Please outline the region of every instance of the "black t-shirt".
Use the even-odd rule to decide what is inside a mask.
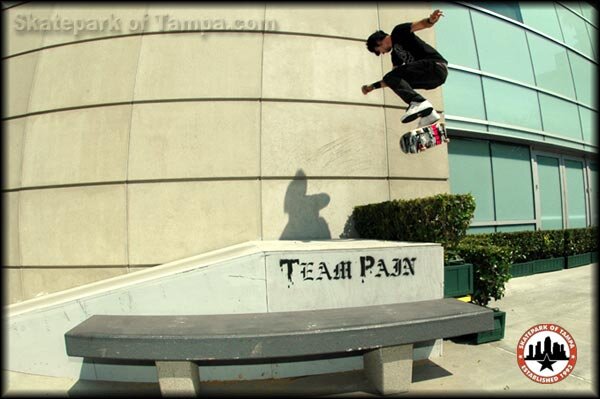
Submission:
[[[422,59],[431,59],[442,62],[447,63],[447,62],[434,48],[417,36],[411,30],[411,23],[404,23],[396,26],[391,33],[392,43],[392,48],[391,52],[392,62],[393,66],[399,66]]]

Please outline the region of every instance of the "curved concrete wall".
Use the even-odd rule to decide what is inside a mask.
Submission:
[[[408,128],[399,121],[406,105],[390,90],[363,95],[360,86],[380,79],[392,67],[389,57],[376,57],[365,50],[365,39],[378,28],[390,32],[396,24],[424,18],[432,11],[427,3],[332,5],[241,4],[236,6],[192,5],[165,7],[155,4],[76,6],[27,3],[2,10],[7,44],[3,60],[7,73],[7,103],[4,111],[5,143],[5,259],[9,304],[249,240],[355,238],[349,218],[354,206],[397,198],[412,198],[448,191],[447,146],[440,146],[418,156],[402,154],[397,141]],[[39,18],[88,19],[117,18],[124,24],[121,32],[16,32],[15,20],[24,14]],[[168,14],[171,20],[276,21],[270,30],[188,32],[168,30],[155,19]],[[142,35],[124,28],[127,21],[142,20],[147,14],[150,22]],[[421,92],[443,112],[440,89]],[[428,29],[417,34],[435,46],[434,30]]]

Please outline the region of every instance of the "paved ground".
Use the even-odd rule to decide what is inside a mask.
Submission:
[[[497,307],[507,312],[505,338],[500,341],[478,345],[473,345],[450,340],[444,340],[444,355],[440,358],[415,362],[413,368],[413,380],[410,393],[397,396],[426,396],[505,395],[518,394],[551,396],[556,395],[598,396],[596,343],[597,323],[591,309],[597,304],[596,280],[598,264],[576,268],[512,279],[507,285],[505,296],[499,301],[490,303],[489,307]],[[568,330],[576,341],[579,356],[573,373],[560,383],[543,385],[531,381],[524,376],[517,365],[516,353],[517,341],[526,330],[540,323],[555,323]],[[211,396],[293,396],[370,397],[378,395],[368,386],[362,371],[337,374],[264,381],[250,381],[230,383],[203,383],[205,394]],[[103,383],[44,377],[4,372],[3,396],[35,395],[64,396],[104,395],[129,396],[160,394],[157,384]]]

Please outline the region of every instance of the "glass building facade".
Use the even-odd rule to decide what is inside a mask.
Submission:
[[[597,121],[598,106],[596,93],[598,54],[597,37],[598,33],[597,10],[587,2],[508,2],[498,3],[476,2],[434,2],[431,7],[441,9],[445,16],[435,27],[437,48],[449,62],[450,73],[443,89],[446,122],[451,138],[449,145],[450,189],[452,193],[473,193],[478,208],[468,233],[479,233],[544,229],[579,228],[597,224],[597,157],[598,144]]]

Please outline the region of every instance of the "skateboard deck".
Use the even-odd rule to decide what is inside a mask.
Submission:
[[[449,141],[447,135],[445,126],[443,122],[436,122],[436,123],[426,126],[414,129],[401,136],[400,143],[401,150],[405,153],[418,153],[435,146]]]

